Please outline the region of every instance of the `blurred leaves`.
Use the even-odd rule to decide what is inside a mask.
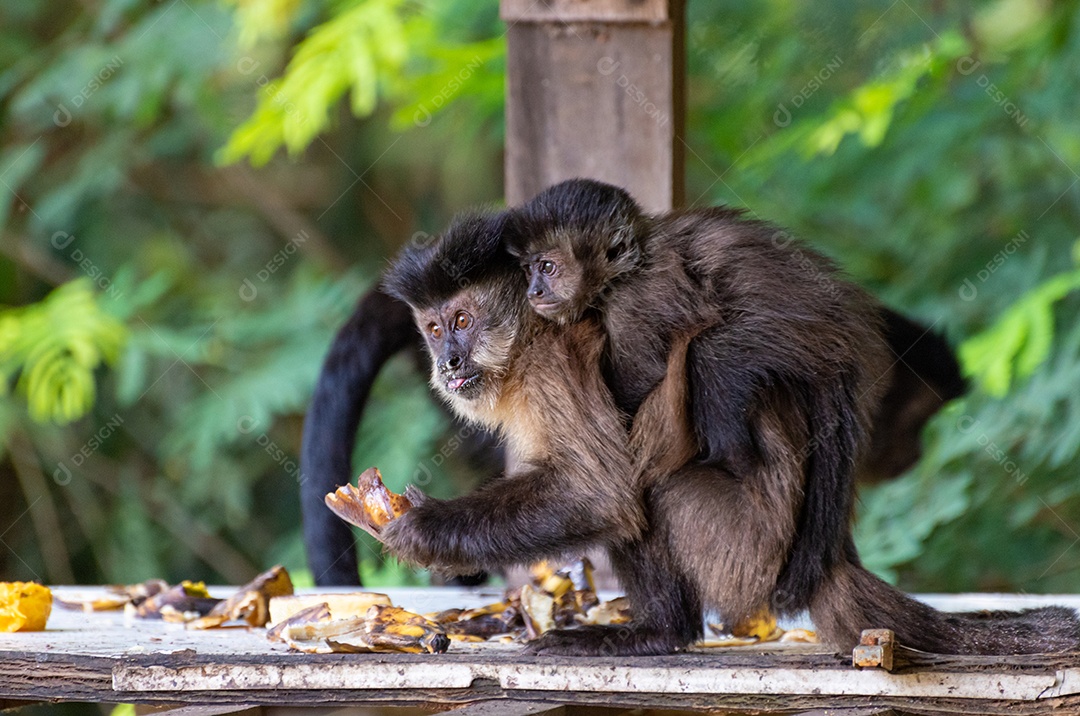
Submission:
[[[59,287],[41,302],[19,309],[10,309],[0,312],[0,393],[14,380],[18,390],[26,397],[30,415],[35,421],[66,424],[83,417],[92,406],[96,393],[94,371],[103,364],[115,362],[127,336],[126,328],[114,317],[103,311],[88,279],[81,279]]]
[[[238,29],[238,44],[241,49],[250,50],[261,41],[281,39],[286,33],[302,6],[302,0],[226,0],[227,4],[235,8],[235,22]]]
[[[915,50],[898,53],[893,61],[894,66],[880,76],[854,90],[831,111],[831,116],[811,133],[807,140],[809,152],[829,155],[834,153],[845,136],[849,134],[857,134],[864,145],[871,148],[878,146],[883,140],[893,119],[894,111],[898,104],[910,98],[924,76],[936,72],[968,52],[968,44],[959,33],[948,32],[937,37],[934,43]]]
[[[335,105],[348,93],[350,110],[356,118],[372,115],[381,96],[398,104],[390,124],[397,131],[429,125],[432,116],[465,97],[495,102],[484,114],[501,110],[505,32],[493,38],[473,39],[468,31],[463,39],[448,33],[446,8],[433,5],[416,7],[399,0],[349,0],[299,41],[282,77],[272,80],[260,75],[258,103],[252,115],[235,130],[218,156],[223,164],[248,158],[255,167],[265,164],[283,145],[293,156],[303,150],[330,125]],[[241,46],[254,46],[258,39],[279,36],[302,6],[283,0],[249,0],[238,5]],[[255,74],[261,64],[246,56],[238,65],[241,72]]]
[[[236,129],[221,154],[221,160],[228,164],[249,155],[255,166],[264,165],[283,144],[292,154],[301,151],[329,125],[331,109],[347,91],[350,95],[350,108],[357,117],[365,117],[374,111],[381,83],[399,71],[406,58],[407,49],[400,0],[353,0],[330,19],[313,29],[299,44],[282,77],[263,85],[254,114]]]
[[[1026,294],[1003,314],[991,328],[966,340],[959,348],[959,357],[966,373],[977,380],[981,388],[991,395],[999,398],[1006,395],[1014,379],[1029,377],[1050,355],[1054,332],[1053,307],[1070,292],[1080,289],[1080,269],[1055,276]]]
[[[304,561],[297,491],[302,420],[327,345],[401,240],[416,230],[435,230],[465,203],[494,200],[500,189],[498,174],[431,174],[430,147],[450,145],[467,113],[475,144],[459,149],[475,165],[500,163],[501,60],[490,53],[492,68],[472,68],[454,89],[455,108],[439,112],[413,143],[396,144],[380,100],[391,95],[403,106],[422,98],[395,94],[430,71],[453,75],[454,49],[487,41],[501,33],[495,4],[479,12],[466,0],[420,8],[389,2],[106,0],[94,15],[77,3],[30,0],[0,5],[0,220],[0,303],[19,307],[5,311],[0,352],[0,489],[12,498],[0,504],[0,524],[8,526],[33,502],[63,516],[58,542],[70,550],[70,570],[55,564],[67,556],[38,544],[37,508],[4,537],[20,559],[0,557],[4,573],[32,578],[68,573],[85,582],[114,582],[159,577],[242,582],[258,567],[282,561],[302,578]],[[375,386],[355,460],[386,465],[399,483],[415,478],[422,463],[433,492],[451,493],[474,476],[456,460],[434,463],[447,423],[419,372],[406,360],[386,372]],[[322,137],[299,163],[272,157],[262,171],[217,168],[213,160],[272,84],[291,56],[292,81],[314,105],[321,125],[298,126],[301,145]],[[14,474],[10,454],[17,441],[23,466],[53,476],[44,493],[26,493]],[[363,571],[400,582],[422,578],[384,559],[378,549],[364,552]],[[408,58],[401,35],[409,29],[444,43]],[[383,111],[383,117],[362,122],[335,107],[344,98],[364,112]],[[87,273],[104,294],[72,279]]]

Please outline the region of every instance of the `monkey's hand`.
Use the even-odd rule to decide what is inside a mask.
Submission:
[[[449,518],[446,502],[428,497],[415,488],[409,488],[405,494],[414,506],[408,512],[388,523],[383,529],[379,537],[387,549],[401,560],[426,568],[436,568],[462,573],[478,572],[482,567],[467,558],[461,546],[462,536]]]

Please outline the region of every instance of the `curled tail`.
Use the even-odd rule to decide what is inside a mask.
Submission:
[[[908,596],[875,576],[857,563],[846,559],[835,566],[810,606],[810,615],[823,642],[847,649],[857,644],[862,629],[885,628],[893,630],[899,643],[904,646],[933,653],[997,655],[1066,652],[1080,649],[1080,621],[1075,610],[1058,605],[1012,612],[1005,611],[950,613],[939,611]]]
[[[361,298],[354,313],[334,339],[321,370],[304,426],[301,459],[301,500],[305,544],[310,568],[317,585],[359,585],[358,564],[351,528],[324,507],[324,495],[351,480],[351,455],[365,402],[379,370],[390,357],[408,345],[417,336],[409,307],[374,288]]]

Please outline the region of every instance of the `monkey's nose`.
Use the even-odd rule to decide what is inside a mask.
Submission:
[[[541,287],[536,287],[529,290],[528,295],[528,299],[536,299],[544,297],[544,291]]]
[[[443,362],[443,370],[456,370],[462,365],[462,359],[459,355],[455,355],[450,357]]]

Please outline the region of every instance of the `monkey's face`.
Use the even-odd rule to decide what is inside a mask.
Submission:
[[[498,296],[491,293],[466,291],[437,306],[415,311],[416,322],[425,338],[432,360],[431,382],[434,388],[456,407],[471,415],[475,408],[469,404],[482,400],[492,402],[497,398],[502,376],[506,373],[512,344],[516,335],[509,311],[497,305]]]
[[[524,265],[528,278],[528,288],[527,295],[531,308],[542,317],[562,323],[568,323],[579,319],[588,304],[590,298],[585,290],[582,264],[566,251],[553,249],[530,256]]]

